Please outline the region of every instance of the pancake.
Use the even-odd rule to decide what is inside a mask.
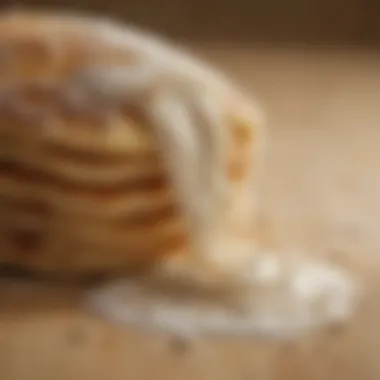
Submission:
[[[69,22],[61,28],[58,22],[51,24],[48,17],[41,25],[39,17],[23,17],[3,17],[0,21],[0,55],[4,58],[0,65],[0,245],[0,261],[15,264],[47,273],[78,274],[104,273],[114,270],[127,269],[132,265],[149,265],[159,257],[187,244],[187,234],[158,152],[150,127],[135,107],[127,102],[104,99],[100,91],[96,92],[76,83],[76,75],[88,65],[120,63],[130,65],[131,53],[105,44],[89,44],[86,34],[77,37]]]

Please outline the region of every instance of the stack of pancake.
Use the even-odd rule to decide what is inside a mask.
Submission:
[[[79,18],[39,13],[16,13],[2,16],[0,20],[0,262],[14,264],[38,271],[69,273],[102,273],[138,266],[146,266],[163,257],[186,252],[192,237],[168,174],[162,159],[162,147],[157,142],[152,125],[140,108],[122,97],[112,98],[100,87],[89,87],[77,80],[78,74],[88,68],[107,67],[133,67],[138,64],[139,40],[131,40],[129,49],[115,36],[104,38],[107,33],[104,25]],[[230,122],[236,115],[236,122],[232,122],[230,145],[232,150],[223,152],[226,161],[221,162],[228,179],[236,182],[238,196],[243,197],[245,177],[252,171],[249,164],[252,151],[251,134],[253,126],[238,120],[239,113],[230,112]],[[236,107],[241,107],[236,97]]]

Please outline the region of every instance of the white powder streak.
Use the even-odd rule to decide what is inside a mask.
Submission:
[[[145,330],[162,331],[176,335],[192,338],[200,335],[239,336],[245,337],[260,336],[267,338],[293,338],[314,328],[344,321],[350,316],[355,306],[357,289],[347,276],[334,268],[312,263],[300,263],[293,267],[289,267],[290,272],[285,272],[281,269],[279,260],[269,254],[262,255],[262,261],[252,266],[252,279],[256,286],[252,291],[237,291],[226,296],[205,298],[196,291],[179,292],[174,283],[169,287],[159,288],[159,285],[137,280],[125,280],[115,281],[98,289],[90,291],[88,297],[89,304],[103,315],[114,321],[128,324]],[[256,271],[262,270],[261,277]]]

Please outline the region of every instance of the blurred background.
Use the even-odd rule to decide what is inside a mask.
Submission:
[[[202,42],[230,44],[247,44],[251,43],[291,45],[308,44],[337,44],[363,46],[380,46],[380,2],[376,0],[290,0],[286,1],[276,0],[224,0],[109,0],[67,0],[63,2],[58,0],[5,0],[1,3],[6,7],[29,6],[63,6],[67,8],[87,10],[124,19],[175,37],[181,39]]]

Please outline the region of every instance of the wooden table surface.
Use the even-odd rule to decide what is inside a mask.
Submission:
[[[299,51],[264,49],[213,48],[201,52],[222,66],[258,94],[269,116],[270,141],[267,171],[262,195],[260,225],[263,243],[269,246],[304,250],[312,255],[325,255],[349,268],[366,286],[365,296],[354,321],[344,328],[315,332],[295,342],[276,341],[202,340],[186,346],[166,335],[139,332],[107,324],[84,310],[80,302],[81,289],[3,279],[0,284],[0,380],[170,380],[174,379],[243,380],[374,380],[380,379],[380,296],[380,281],[375,279],[380,267],[380,83],[380,54],[319,49]]]

